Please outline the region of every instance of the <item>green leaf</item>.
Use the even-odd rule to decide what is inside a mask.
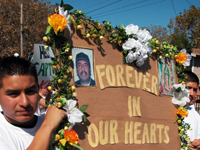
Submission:
[[[88,107],[88,105],[83,105],[78,109],[82,112],[85,112]]]
[[[53,32],[53,28],[49,25],[48,24],[47,29],[45,35],[47,35],[51,33],[52,30]]]
[[[82,148],[78,145],[74,144],[72,145],[80,150],[83,150],[83,148]]]
[[[64,5],[64,10],[68,10],[69,11],[73,9],[73,7],[71,5],[67,4]]]
[[[64,146],[63,148],[62,144],[59,145],[59,150],[64,150]]]
[[[63,7],[64,5],[64,4],[63,0],[61,0],[60,7]]]

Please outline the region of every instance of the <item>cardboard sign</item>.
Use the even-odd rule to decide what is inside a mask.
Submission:
[[[180,150],[180,139],[178,135],[178,127],[175,122],[176,114],[176,110],[171,101],[173,96],[163,95],[161,96],[159,92],[158,66],[157,61],[150,58],[146,60],[144,65],[139,68],[133,63],[129,64],[123,64],[123,53],[118,51],[116,45],[108,43],[106,39],[97,42],[91,39],[85,39],[78,33],[74,32],[71,39],[73,47],[79,47],[91,49],[93,50],[94,66],[94,72],[96,84],[96,87],[88,86],[77,86],[76,90],[77,94],[77,99],[80,106],[85,104],[89,105],[87,112],[90,116],[87,123],[81,126],[77,125],[74,129],[78,132],[80,140],[79,143],[82,148],[86,150],[120,150],[124,149],[153,150],[158,149],[167,150],[171,149],[176,150]],[[74,83],[74,76],[72,79],[72,83]]]
[[[35,64],[37,71],[38,79],[38,83],[40,87],[41,88],[45,88],[53,79],[52,75],[53,76],[55,75],[55,71],[56,70],[52,69],[51,63],[52,65],[51,57],[54,57],[54,55],[51,48],[49,46],[49,50],[45,50],[44,45],[40,44],[34,44],[34,54],[32,62]]]

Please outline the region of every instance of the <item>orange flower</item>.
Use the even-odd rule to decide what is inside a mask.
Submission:
[[[48,22],[53,28],[56,35],[58,32],[58,31],[62,32],[65,28],[67,25],[67,21],[65,17],[58,14],[54,14],[48,17]]]
[[[67,142],[69,142],[72,146],[74,144],[78,144],[78,140],[79,138],[77,133],[73,130],[64,130],[64,137]]]
[[[181,65],[185,62],[187,61],[187,55],[183,52],[182,52],[178,54],[176,61],[180,63],[178,64],[182,64]]]
[[[188,112],[187,109],[186,109],[182,108],[184,109],[177,110],[177,114],[181,116],[183,118],[187,117],[188,116]]]

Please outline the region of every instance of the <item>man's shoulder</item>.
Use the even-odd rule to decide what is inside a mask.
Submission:
[[[92,79],[91,78],[90,86],[95,86],[96,85],[94,80]]]
[[[81,84],[80,80],[78,80],[74,83],[77,85],[81,85]]]

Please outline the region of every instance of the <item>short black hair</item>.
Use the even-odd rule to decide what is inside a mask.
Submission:
[[[198,87],[199,85],[199,80],[198,76],[194,73],[190,71],[183,71],[183,72],[186,76],[185,80],[186,84],[188,82],[193,82],[197,83]]]
[[[89,66],[90,69],[90,63],[88,55],[84,54],[86,53],[81,52],[77,54],[76,57],[76,67],[79,60],[83,60],[87,62]]]
[[[34,76],[35,80],[35,81],[38,85],[38,80],[37,73],[35,65],[28,60],[27,59],[18,57],[11,56],[9,57],[4,57],[0,59],[0,89],[2,86],[2,80],[5,76],[22,75],[30,75]]]

